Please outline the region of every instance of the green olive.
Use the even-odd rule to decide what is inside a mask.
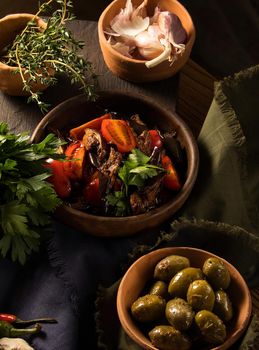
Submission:
[[[174,275],[181,270],[185,268],[190,266],[190,262],[188,258],[182,256],[174,255],[170,255],[159,261],[155,267],[154,272],[154,278],[158,280],[163,280],[161,281],[169,282]]]
[[[183,299],[179,298],[175,298],[167,302],[166,307],[165,314],[168,321],[172,326],[181,331],[183,331],[189,329],[192,324],[192,322],[194,318],[194,311],[193,311],[191,306]]]
[[[213,312],[223,320],[223,322],[227,322],[231,320],[233,316],[233,309],[232,304],[228,295],[225,291],[221,290],[219,290],[215,292],[215,302]]]
[[[169,298],[168,297],[168,286],[166,282],[162,281],[157,281],[150,287],[149,294],[151,294],[158,295],[165,299]]]
[[[208,310],[212,311],[214,306],[215,299],[215,295],[213,290],[212,288],[206,280],[194,280],[190,285],[187,292],[187,302],[191,305],[193,309],[197,311],[202,310]]]
[[[178,330],[171,326],[165,325],[159,325],[154,328],[149,332],[149,336],[152,344],[157,348],[163,350],[189,350],[191,347],[191,343],[189,339]]]
[[[168,291],[171,296],[185,298],[186,296],[187,291],[191,282],[198,279],[203,279],[203,274],[200,268],[188,267],[187,267],[177,273],[171,280],[168,287]]]
[[[131,309],[132,314],[135,319],[140,322],[150,322],[158,320],[164,316],[166,301],[161,297],[157,295],[152,295],[148,294],[140,297],[132,304]]]
[[[205,341],[211,344],[218,345],[216,344],[221,344],[225,341],[226,337],[226,328],[222,320],[216,315],[210,311],[206,310],[200,310],[195,316],[195,322],[199,329]]]
[[[207,279],[214,289],[226,289],[229,287],[230,281],[230,275],[228,270],[223,261],[217,258],[212,257],[207,259],[204,263],[202,270]]]

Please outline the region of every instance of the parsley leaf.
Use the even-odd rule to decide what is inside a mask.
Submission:
[[[124,216],[128,214],[129,212],[129,206],[124,192],[122,191],[116,191],[113,193],[111,193],[106,196],[106,198],[107,204],[113,207],[114,207],[116,216]]]
[[[158,175],[159,172],[164,172],[164,169],[154,165],[147,163],[150,161],[150,157],[147,156],[138,149],[133,149],[124,163],[122,167],[118,170],[118,175],[123,182],[126,188],[126,196],[128,193],[128,187],[131,186],[143,187],[147,179]]]
[[[1,194],[0,199],[0,253],[4,258],[9,253],[13,261],[17,261],[24,264],[28,255],[39,249],[42,232],[41,227],[45,232],[50,221],[50,215],[61,202],[50,183],[46,181],[50,174],[43,166],[44,159],[50,158],[64,158],[56,152],[64,142],[58,139],[52,134],[47,135],[43,141],[37,144],[32,144],[29,142],[30,138],[27,133],[23,133],[16,135],[10,132],[6,123],[0,123],[0,190]]]
[[[116,191],[113,193],[109,193],[106,197],[106,204],[109,206],[114,207],[116,217],[117,216],[124,216],[130,214],[130,205],[129,186],[135,186],[139,188],[144,187],[146,182],[148,179],[157,176],[161,172],[166,172],[163,168],[150,164],[149,165],[150,158],[136,148],[129,154],[127,159],[119,169],[118,174],[119,178],[123,181],[123,187],[121,191]]]

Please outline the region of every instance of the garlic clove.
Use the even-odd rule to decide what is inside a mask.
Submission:
[[[0,339],[0,349],[5,350],[34,350],[26,341],[20,338],[9,338],[5,337]]]
[[[186,41],[187,37],[186,33],[183,27],[179,18],[174,14],[167,11],[163,11],[159,14],[157,22],[159,26],[161,31],[165,36],[173,45],[176,44],[182,44]]]
[[[154,36],[148,30],[138,34],[135,38],[135,43],[141,56],[146,60],[150,60],[158,56],[162,53],[164,49],[157,37],[158,36]]]

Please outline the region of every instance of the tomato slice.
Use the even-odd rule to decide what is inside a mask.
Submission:
[[[84,124],[79,126],[72,129],[71,129],[69,133],[72,138],[76,140],[82,140],[86,128],[92,128],[90,129],[100,130],[102,122],[105,119],[110,119],[112,114],[108,113],[102,116],[89,121],[89,122],[84,123]]]
[[[57,160],[49,159],[48,159],[44,165],[44,166],[52,170],[52,174],[48,179],[48,181],[53,184],[55,190],[58,196],[63,199],[69,197],[69,196],[71,192],[71,184],[69,179],[67,175],[65,174],[63,166],[63,162]]]
[[[163,144],[160,136],[158,131],[154,129],[155,130],[149,130],[149,133],[151,137],[151,141],[152,147],[162,148]]]
[[[131,128],[126,121],[117,119],[107,119],[102,121],[101,130],[102,135],[105,139],[108,142],[116,145],[118,149],[119,152],[124,153],[130,152],[132,149],[136,147],[136,140]]]
[[[66,158],[70,161],[67,161],[63,162],[63,167],[66,174],[70,179],[74,180],[78,180],[82,179],[83,173],[83,168],[85,160],[85,155],[86,151],[84,146],[82,142],[80,141],[75,142],[77,143],[73,143],[69,145],[65,151]]]
[[[166,155],[165,154],[162,158],[162,165],[165,170],[167,170],[167,176],[166,174],[163,180],[163,183],[165,187],[171,190],[177,191],[181,189],[181,185],[179,177],[175,168],[170,158]]]

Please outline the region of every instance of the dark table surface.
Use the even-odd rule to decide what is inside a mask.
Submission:
[[[97,74],[99,75],[99,85],[101,90],[109,90],[118,89],[124,91],[133,91],[151,97],[155,100],[160,101],[163,105],[172,110],[175,110],[175,101],[178,82],[178,75],[161,82],[142,84],[138,85],[124,81],[111,73],[107,68],[103,60],[98,41],[97,26],[97,22],[91,21],[74,20],[70,24],[70,28],[76,38],[84,41],[85,45],[82,54],[90,60],[95,65]],[[43,116],[37,106],[32,104],[27,104],[27,97],[14,97],[8,96],[0,92],[0,120],[8,123],[11,130],[16,132],[27,131],[32,132]],[[64,77],[59,77],[59,81],[57,85],[46,90],[44,94],[44,100],[49,103],[53,107],[68,98],[76,95],[80,93],[75,87],[71,86],[69,80]]]
[[[94,63],[96,70],[99,75],[99,84],[101,90],[107,90],[119,89],[126,92],[133,91],[151,97],[169,109],[175,111],[176,100],[179,76],[177,75],[169,79],[159,82],[137,85],[122,80],[111,73],[107,68],[102,57],[98,42],[97,27],[97,23],[93,21],[74,20],[69,26],[76,38],[85,41],[85,47],[82,52],[84,56],[89,58],[90,61]],[[32,104],[27,104],[27,97],[13,97],[5,95],[0,91],[0,121],[4,121],[8,123],[10,129],[16,133],[24,131],[32,132],[43,116],[37,106]],[[78,90],[70,85],[69,81],[64,77],[60,77],[57,85],[48,89],[44,94],[44,100],[52,105],[53,107],[68,98],[79,94]],[[258,308],[258,291],[254,291],[253,294],[255,306]],[[192,123],[190,119],[186,118],[188,125],[192,129]],[[203,122],[204,116],[201,116],[200,127]],[[197,129],[197,119],[196,121],[196,131]]]

